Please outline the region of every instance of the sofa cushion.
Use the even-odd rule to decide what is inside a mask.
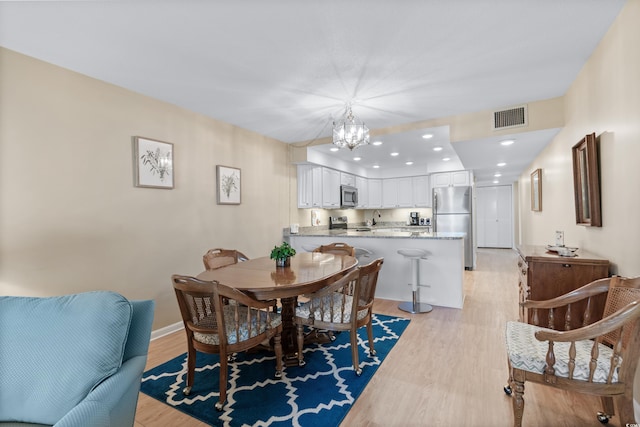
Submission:
[[[0,402],[0,421],[19,421],[46,424],[54,424],[81,401],[94,387],[118,370],[121,365],[132,313],[131,304],[122,296],[116,293],[104,291],[98,291],[65,296],[44,298],[26,297],[0,297]]]

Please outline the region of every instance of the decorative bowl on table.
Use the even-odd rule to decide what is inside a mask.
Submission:
[[[552,245],[547,245],[546,247],[547,251],[555,253],[559,255],[560,256],[569,257],[573,257],[577,256],[575,252],[579,249],[576,247],[572,247]]]

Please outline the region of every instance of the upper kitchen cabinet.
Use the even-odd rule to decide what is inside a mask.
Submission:
[[[429,176],[417,176],[412,178],[413,196],[413,205],[416,207],[432,207],[431,196],[431,189],[429,183]]]
[[[367,179],[368,189],[368,201],[366,207],[375,209],[376,208],[382,208],[382,179]]]
[[[333,209],[340,207],[340,196],[341,174],[339,171],[322,167],[322,205],[324,208]]]
[[[431,183],[433,188],[437,187],[460,186],[471,186],[471,175],[469,171],[455,171],[452,172],[435,173],[431,175]]]
[[[404,178],[394,178],[384,179],[382,185],[382,204],[384,208],[398,208],[413,207],[413,194],[412,177],[406,177]]]
[[[346,185],[354,187],[356,186],[356,177],[353,175],[348,173],[342,172],[340,172],[340,184],[342,185]]]
[[[322,168],[318,166],[306,165],[299,165],[297,169],[298,183],[298,208],[317,208],[322,207]]]
[[[369,199],[368,195],[369,191],[368,180],[362,177],[355,177],[355,186],[358,191],[358,199],[357,208],[369,208]]]

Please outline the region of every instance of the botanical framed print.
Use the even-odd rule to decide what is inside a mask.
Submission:
[[[241,204],[241,169],[219,165],[216,166],[217,184],[217,204]]]
[[[173,144],[171,143],[136,136],[133,137],[134,159],[134,167],[135,187],[141,187],[167,189],[174,189],[173,152]]]
[[[531,211],[542,211],[542,198],[541,169],[537,169],[531,173]]]

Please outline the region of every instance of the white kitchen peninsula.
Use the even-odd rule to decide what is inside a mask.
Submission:
[[[402,227],[388,228],[390,227],[373,228],[369,231],[316,229],[315,227],[303,227],[297,235],[285,232],[284,236],[295,249],[302,252],[321,245],[336,242],[343,242],[357,248],[362,248],[372,252],[371,257],[359,259],[362,264],[367,263],[378,257],[384,257],[384,263],[379,275],[376,293],[377,298],[401,301],[411,301],[412,295],[411,284],[411,269],[410,262],[396,251],[403,248],[420,249],[428,252],[427,260],[420,260],[420,276],[419,301],[437,306],[461,309],[463,305],[464,245],[465,233],[433,233],[422,231],[418,228]]]

